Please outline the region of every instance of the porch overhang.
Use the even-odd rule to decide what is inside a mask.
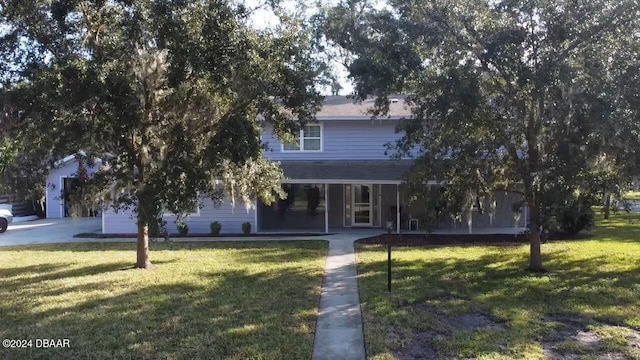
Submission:
[[[303,161],[294,160],[290,161],[281,161],[281,166],[284,172],[285,178],[284,183],[296,183],[300,184],[311,183],[338,184],[361,183],[390,184],[395,185],[401,184],[405,175],[409,170],[413,164],[413,160],[349,160],[341,161],[333,160]]]

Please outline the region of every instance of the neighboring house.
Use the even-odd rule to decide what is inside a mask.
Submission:
[[[46,214],[47,218],[62,218],[70,216],[68,204],[65,204],[64,194],[65,190],[76,186],[78,180],[77,175],[79,168],[79,163],[77,159],[78,155],[82,156],[82,152],[77,155],[70,155],[56,162],[49,171],[47,183],[46,198]],[[93,166],[87,168],[87,174],[91,175],[97,171],[101,165],[101,160],[96,160]]]
[[[222,233],[242,233],[242,223],[250,222],[253,232],[333,232],[351,228],[387,228],[387,221],[393,221],[394,230],[413,229],[424,230],[422,220],[424,210],[416,206],[409,207],[402,204],[401,187],[403,176],[413,163],[410,159],[391,160],[385,152],[385,144],[397,140],[401,135],[394,132],[400,118],[412,116],[400,97],[390,105],[390,117],[372,120],[366,111],[373,106],[373,99],[354,105],[352,100],[342,96],[326,97],[322,110],[316,116],[318,123],[309,124],[300,132],[297,143],[283,145],[274,134],[271,127],[266,125],[263,132],[263,142],[267,145],[266,158],[280,162],[286,178],[283,186],[289,197],[268,206],[258,201],[248,210],[241,203],[233,207],[227,198],[220,207],[214,207],[210,199],[203,199],[203,208],[185,218],[191,233],[209,233],[210,223],[217,220],[222,226]],[[460,219],[456,222],[446,220],[441,222],[442,226],[468,227],[471,219],[473,228],[478,227],[506,228],[525,227],[525,218],[513,213],[513,204],[521,199],[519,195],[502,192],[497,195],[496,216],[470,211],[471,217]],[[103,233],[124,234],[137,232],[135,215],[130,211],[115,212],[109,209],[102,213]],[[172,214],[164,214],[168,229],[172,233],[177,232],[175,218]]]

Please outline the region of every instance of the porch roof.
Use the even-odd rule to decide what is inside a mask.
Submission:
[[[359,182],[367,182],[379,184],[400,184],[405,174],[414,162],[410,160],[340,160],[300,161],[296,160],[294,161],[281,161],[281,166],[284,172],[287,183],[322,183],[337,184]]]

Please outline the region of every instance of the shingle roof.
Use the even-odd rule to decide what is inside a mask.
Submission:
[[[411,160],[381,160],[359,161],[347,160],[343,161],[333,160],[311,161],[299,161],[281,161],[281,166],[287,179],[298,180],[351,180],[374,181],[401,182],[405,173],[408,171],[413,163]]]
[[[345,96],[327,96],[324,100],[322,109],[315,115],[320,118],[343,117],[358,117],[369,118],[372,116],[367,112],[372,109],[374,105],[375,98],[369,98],[359,103],[354,103],[354,99],[348,98]],[[391,101],[389,112],[389,117],[406,117],[411,116],[411,112],[405,103],[406,95],[393,95],[389,97]]]

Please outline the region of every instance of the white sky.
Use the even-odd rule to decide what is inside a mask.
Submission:
[[[256,11],[252,16],[250,21],[256,29],[267,29],[278,24],[278,19],[269,9],[265,8]],[[344,66],[337,61],[332,61],[330,65],[342,88],[339,95],[347,95],[353,93],[353,86],[348,77],[348,73]],[[295,0],[283,0],[282,4],[286,10],[292,13],[296,11],[299,2]],[[238,2],[243,2],[249,8],[254,8],[266,0],[238,0]],[[306,14],[311,16],[315,10],[315,6],[313,1],[305,0],[298,0],[304,1],[309,5]],[[323,5],[336,4],[338,0],[321,0]],[[329,88],[322,90],[323,95],[331,95]],[[8,29],[0,24],[0,35]]]
[[[267,29],[278,25],[278,20],[271,10],[265,8],[257,10],[252,16],[250,20],[253,26],[257,29]],[[349,78],[347,69],[337,61],[333,60],[330,65],[342,88],[338,95],[347,95],[353,93],[353,85]],[[307,0],[283,0],[282,5],[287,11],[293,13],[298,10],[299,1],[305,1],[308,6],[306,13],[307,16],[313,15],[315,11],[315,2]],[[245,4],[249,8],[255,8],[265,0],[239,0]],[[336,4],[337,0],[320,0],[325,5]],[[331,95],[329,88],[322,90],[324,95]]]

